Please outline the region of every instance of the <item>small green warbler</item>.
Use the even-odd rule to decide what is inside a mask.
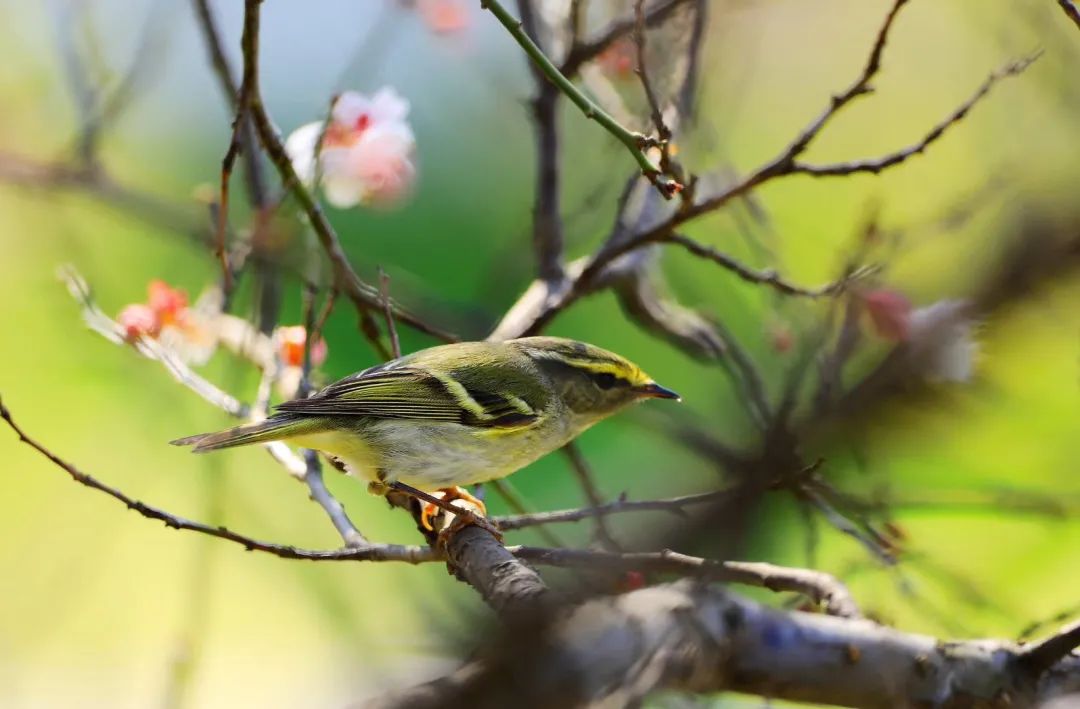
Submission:
[[[370,481],[373,493],[397,481],[422,491],[447,490],[507,476],[570,441],[597,422],[638,401],[649,398],[679,399],[677,394],[657,384],[637,366],[619,355],[585,343],[556,337],[529,337],[509,341],[460,343],[428,348],[336,381],[311,397],[281,403],[274,415],[263,421],[173,441],[177,445],[194,445],[195,453],[280,440],[322,452],[340,461],[350,474]]]

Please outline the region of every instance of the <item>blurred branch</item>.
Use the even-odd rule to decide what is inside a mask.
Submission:
[[[661,152],[660,168],[666,172],[671,172],[670,149],[670,143],[673,133],[667,124],[647,70],[646,53],[646,21],[644,8],[645,0],[635,0],[634,10],[635,18],[634,40],[637,54],[635,72],[639,78],[650,112],[650,116],[656,132]]]
[[[388,275],[380,268],[378,273],[380,286],[380,298],[382,302],[384,316],[387,330],[389,334],[391,347],[390,351],[394,359],[398,359],[402,356],[402,352],[398,335],[394,319],[389,290],[390,280]]]
[[[250,74],[249,91],[249,111],[261,143],[278,172],[286,189],[290,191],[302,208],[331,264],[335,286],[350,299],[361,313],[379,312],[381,307],[378,289],[362,280],[352,267],[337,235],[319,204],[298,177],[286,152],[279,133],[266,110],[261,91],[258,71],[260,0],[246,0],[242,44],[245,74]],[[391,302],[395,317],[420,331],[447,342],[457,341],[455,336],[425,322],[397,304]]]
[[[421,708],[462,705],[475,707],[634,706],[652,691],[666,689],[704,694],[734,690],[784,700],[877,709],[905,706],[946,706],[959,709],[993,706],[1033,707],[1080,690],[1080,660],[1068,657],[1034,678],[1016,662],[1023,652],[1013,642],[986,640],[942,642],[932,637],[904,633],[863,620],[774,610],[728,592],[687,582],[645,588],[625,595],[592,599],[527,635],[510,632],[456,672],[419,686],[378,697],[364,706]]]
[[[561,212],[561,159],[558,114],[560,93],[558,87],[547,80],[537,64],[529,64],[536,88],[536,94],[531,103],[536,143],[536,182],[533,215],[533,244],[538,279],[559,284],[565,277],[563,262],[564,236],[564,224]],[[523,32],[539,41],[536,16],[530,0],[520,0],[518,4]]]
[[[694,255],[713,262],[730,271],[748,283],[766,285],[785,295],[817,298],[836,295],[845,291],[851,283],[876,272],[878,267],[870,266],[859,268],[840,279],[815,288],[808,288],[789,283],[773,270],[755,270],[745,265],[710,246],[703,245],[681,234],[672,234],[663,240],[680,245]]]
[[[588,97],[564,75],[522,29],[522,24],[510,15],[498,0],[482,0],[482,7],[490,10],[542,72],[553,83],[577,106],[588,119],[594,120],[626,147],[637,163],[643,174],[665,198],[670,198],[682,190],[684,186],[662,173],[660,168],[645,154],[644,149],[658,144],[657,139],[627,129]]]
[[[601,250],[578,267],[576,276],[557,292],[542,300],[541,305],[527,309],[517,307],[534,296],[527,292],[509,313],[498,330],[508,337],[538,333],[560,313],[580,298],[595,291],[609,266],[618,259],[646,245],[671,241],[675,230],[684,223],[720,208],[771,180],[800,173],[824,176],[841,176],[891,167],[922,151],[968,114],[973,106],[986,96],[999,80],[1019,74],[1037,58],[1038,54],[1010,63],[990,76],[972,97],[929,132],[919,143],[881,158],[834,165],[818,166],[802,163],[798,159],[835,115],[854,100],[872,91],[871,82],[880,69],[882,56],[895,19],[907,0],[896,0],[879,29],[865,66],[857,79],[842,93],[832,98],[828,106],[777,156],[742,179],[713,195],[687,201],[669,216],[623,239],[609,240]],[[512,329],[508,320],[512,313],[515,317]]]
[[[727,489],[663,499],[634,501],[621,497],[611,502],[592,505],[588,507],[559,510],[494,518],[491,521],[504,531],[516,530],[536,526],[557,523],[575,522],[599,516],[627,512],[658,511],[684,516],[686,507],[713,503],[730,495],[731,491]]]
[[[1072,0],[1057,0],[1058,4],[1070,20],[1080,29],[1080,10]]]
[[[1019,659],[1020,664],[1035,677],[1039,677],[1060,661],[1070,656],[1075,648],[1080,647],[1080,622],[1076,622],[1064,628],[1058,633],[1024,648]]]
[[[604,506],[602,497],[596,485],[593,474],[579,447],[576,442],[572,441],[563,446],[562,450],[567,458],[591,510],[595,512],[592,516],[595,522],[595,538],[605,548],[609,550],[620,550],[620,546],[613,536],[604,519],[604,512],[600,509]]]
[[[575,44],[570,50],[560,69],[561,73],[566,76],[575,76],[580,70],[582,65],[596,58],[615,41],[631,33],[638,23],[636,16],[632,14],[614,21],[598,33],[596,37],[590,40]],[[651,5],[644,14],[644,23],[646,27],[651,27],[666,21],[682,5],[691,0],[662,0]]]

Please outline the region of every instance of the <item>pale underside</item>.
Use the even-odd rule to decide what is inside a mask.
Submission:
[[[354,426],[363,430],[362,436],[355,431],[339,429],[302,435],[289,439],[292,443],[324,452],[342,461],[352,476],[371,482],[400,482],[425,491],[474,484],[504,477],[522,468],[566,443],[594,422],[575,421],[565,425],[557,425],[550,419],[542,419],[533,425],[513,429],[479,428],[451,422],[404,419],[356,419]]]

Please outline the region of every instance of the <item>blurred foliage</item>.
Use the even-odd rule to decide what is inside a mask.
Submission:
[[[0,433],[4,493],[0,502],[0,706],[146,706],[167,702],[178,675],[190,706],[337,706],[389,684],[427,677],[455,656],[449,642],[485,616],[477,598],[438,566],[291,563],[157,526],[70,482],[6,432]],[[775,266],[795,283],[816,284],[834,277],[868,217],[905,234],[885,278],[919,304],[964,294],[1026,213],[1063,217],[1076,205],[1080,40],[1048,1],[1001,2],[914,2],[893,35],[875,93],[841,115],[808,157],[827,162],[884,153],[918,139],[1006,59],[1042,46],[1047,54],[1026,75],[1004,84],[929,153],[885,174],[837,180],[783,179],[756,194],[768,220],[754,221],[743,203],[692,224],[687,233],[751,263]],[[1077,515],[931,503],[955,492],[1047,495],[1077,510],[1079,285],[1076,278],[1043,287],[982,325],[978,379],[881,410],[827,451],[826,476],[844,490],[914,500],[895,509],[912,558],[883,570],[860,546],[818,521],[815,565],[844,578],[868,610],[904,628],[928,633],[1015,636],[1025,625],[1076,604],[1080,537]],[[0,187],[1,391],[23,425],[77,465],[145,501],[272,540],[317,548],[338,542],[321,511],[258,449],[195,458],[165,441],[227,423],[159,369],[83,330],[75,305],[54,277],[57,265],[72,262],[87,276],[107,312],[142,298],[147,280],[159,277],[197,294],[217,273],[213,257],[179,234],[146,224],[76,191]],[[397,213],[333,212],[332,218],[359,272],[370,278],[383,265],[402,299],[470,338],[482,338],[529,281],[532,159],[524,63],[499,27],[473,7],[463,34],[434,38],[410,13],[365,3],[266,3],[263,91],[285,131],[319,114],[333,90],[393,85],[411,101],[422,177],[413,203]],[[699,172],[722,163],[746,170],[768,158],[857,73],[887,3],[852,0],[730,2],[713,6],[700,115],[680,154]],[[216,178],[229,126],[188,6],[166,3],[169,27],[158,70],[105,137],[104,160],[119,181],[182,203]],[[74,121],[49,4],[0,3],[0,153],[46,160],[64,155],[73,142]],[[725,376],[627,324],[610,293],[583,301],[549,329],[623,352],[684,396],[686,410],[725,441],[737,443],[753,431]],[[757,360],[775,392],[794,358],[769,348],[769,326],[780,322],[809,337],[826,305],[784,301],[672,248],[663,265],[681,300],[726,323]],[[586,433],[581,445],[606,494],[642,498],[703,490],[716,483],[716,469],[632,415]],[[607,232],[615,195],[632,166],[620,146],[569,109],[564,117],[568,254],[585,255]],[[744,556],[790,564],[807,564],[805,523],[790,499],[777,495],[758,510]],[[411,522],[350,480],[332,476],[329,483],[366,534],[382,541],[416,541]],[[563,456],[552,455],[513,477],[514,484],[537,510],[576,506],[582,498]],[[113,1],[88,6],[107,65],[123,66],[148,7]],[[341,376],[377,362],[346,306],[329,320],[327,377]],[[251,374],[221,355],[206,368],[206,376],[247,400],[256,385]],[[300,294],[295,282],[287,290],[283,323],[300,321]],[[221,2],[228,37],[239,37],[239,7]],[[587,524],[557,529],[566,540],[587,541]],[[629,540],[643,527],[637,518],[612,521]],[[405,351],[433,344],[423,336],[402,331]],[[971,217],[950,224],[941,216],[965,204]],[[762,243],[777,259],[762,261]]]

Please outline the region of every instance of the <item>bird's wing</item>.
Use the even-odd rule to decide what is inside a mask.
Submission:
[[[312,397],[283,403],[276,408],[289,414],[324,416],[352,416],[391,419],[409,419],[453,422],[471,426],[508,428],[528,425],[539,417],[529,404],[515,396],[463,385],[449,376],[440,376],[418,368],[398,367],[368,370],[330,385]]]

